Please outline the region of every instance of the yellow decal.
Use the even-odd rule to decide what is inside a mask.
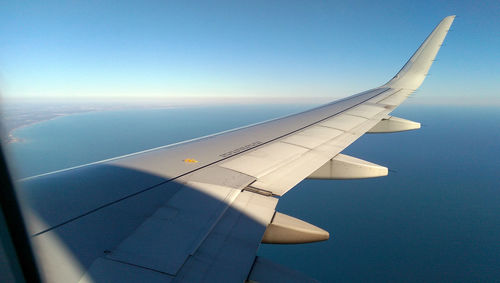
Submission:
[[[198,161],[194,159],[189,158],[182,160],[186,163],[197,163]]]

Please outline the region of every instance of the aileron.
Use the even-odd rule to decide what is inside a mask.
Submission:
[[[367,119],[362,117],[350,115],[346,113],[344,113],[337,116],[328,119],[320,123],[320,125],[337,129],[344,131],[348,131],[366,121]]]
[[[304,147],[287,143],[277,142],[260,147],[259,149],[247,153],[222,163],[220,166],[240,172],[251,176],[260,177],[277,167],[290,161],[296,158],[308,150]]]
[[[305,130],[285,138],[281,141],[285,142],[305,147],[311,149],[316,147],[342,134],[344,132],[342,131],[330,128],[317,126],[313,126]]]
[[[373,117],[381,112],[385,110],[383,107],[375,105],[376,104],[370,105],[366,104],[362,104],[352,109],[347,111],[346,114],[354,116],[357,116],[369,119]]]

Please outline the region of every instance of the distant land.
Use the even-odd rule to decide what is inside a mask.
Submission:
[[[10,105],[2,110],[2,119],[3,133],[2,138],[6,143],[20,142],[21,140],[13,135],[13,131],[16,129],[27,126],[44,121],[67,115],[97,110],[96,108],[86,107],[78,107],[66,105],[21,105],[17,104],[15,105]]]
[[[96,111],[103,111],[118,110],[152,108],[168,108],[168,105],[138,104],[95,103],[67,103],[49,102],[45,103],[39,102],[17,102],[13,103],[3,103],[1,111],[2,123],[2,141],[8,143],[22,142],[22,140],[13,134],[14,130],[31,125],[64,116],[81,113]]]
[[[0,109],[2,130],[1,138],[3,142],[9,143],[22,142],[22,140],[13,134],[14,130],[41,122],[64,116],[81,113],[97,111],[103,111],[141,109],[161,109],[177,107],[190,107],[197,106],[239,104],[245,105],[258,104],[281,104],[285,101],[294,104],[309,104],[313,101],[318,104],[325,103],[330,101],[336,97],[309,97],[305,98],[297,97],[293,98],[273,97],[206,97],[172,97],[167,99],[149,98],[134,98],[120,101],[116,100],[98,100],[94,101],[80,100],[35,100],[24,99],[10,101],[6,100],[2,101]]]

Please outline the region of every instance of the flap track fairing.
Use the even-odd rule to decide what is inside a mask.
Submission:
[[[273,244],[295,244],[308,243],[329,240],[329,233],[323,229],[301,220],[278,212],[276,212],[271,222],[268,226],[263,236],[262,243]]]
[[[360,179],[377,177],[388,176],[388,168],[356,158],[342,154],[339,154],[330,160],[310,175],[307,179]]]
[[[389,133],[405,131],[413,130],[418,129],[422,126],[420,123],[392,116],[388,116],[390,117],[383,119],[372,128],[366,133]]]

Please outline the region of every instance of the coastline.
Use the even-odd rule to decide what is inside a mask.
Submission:
[[[94,112],[127,110],[134,109],[158,109],[173,108],[169,105],[151,105],[147,104],[143,105],[129,105],[125,104],[111,105],[63,105],[43,105],[35,104],[28,107],[24,105],[12,105],[10,109],[4,109],[2,115],[3,129],[4,135],[0,138],[7,144],[25,142],[25,140],[16,136],[15,131],[26,127],[36,125],[36,124],[71,115]]]
[[[89,110],[85,111],[80,111],[69,113],[59,113],[48,116],[41,119],[33,120],[29,120],[22,122],[15,126],[10,128],[11,129],[6,130],[6,135],[2,138],[6,144],[19,143],[25,142],[26,140],[22,138],[16,136],[14,132],[23,128],[35,125],[40,123],[45,122],[59,118],[68,116],[81,113],[87,113],[96,111],[98,110]]]
[[[176,101],[166,103],[162,102],[155,104],[147,101],[142,103],[91,103],[87,104],[71,103],[50,103],[26,102],[4,103],[1,108],[2,128],[3,134],[1,137],[2,142],[9,144],[26,142],[23,138],[17,137],[15,131],[23,128],[62,117],[76,114],[85,113],[107,111],[114,111],[139,109],[165,109],[183,107],[197,107],[205,104],[201,103],[194,103],[190,100],[183,103]],[[206,105],[217,105],[212,102]]]

